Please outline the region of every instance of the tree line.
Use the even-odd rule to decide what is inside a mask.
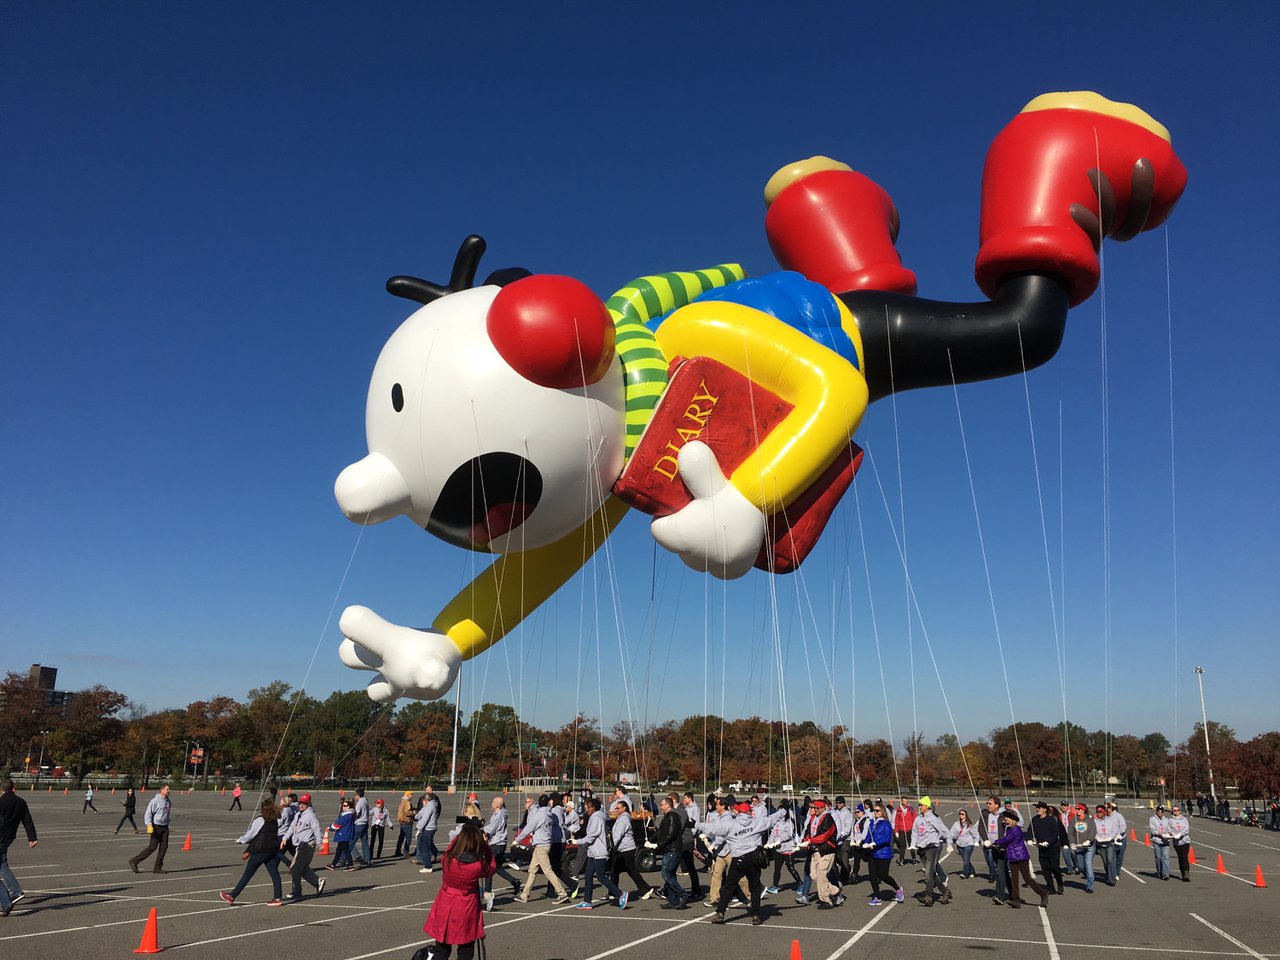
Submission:
[[[156,779],[221,783],[235,779],[256,781],[441,783],[453,776],[460,782],[500,786],[529,775],[610,782],[629,772],[649,783],[673,779],[707,790],[737,782],[863,793],[905,794],[950,787],[963,792],[1069,788],[1087,794],[1115,791],[1138,796],[1164,794],[1183,798],[1209,791],[1202,724],[1175,746],[1163,733],[1118,734],[1067,723],[1028,722],[998,727],[963,744],[950,732],[932,739],[917,731],[895,745],[884,739],[860,740],[844,727],[699,715],[634,729],[624,721],[603,732],[596,718],[580,715],[557,729],[540,729],[523,721],[511,706],[488,703],[455,719],[455,706],[442,702],[377,705],[362,691],[334,692],[321,701],[279,680],[249,691],[243,702],[224,695],[182,707],[154,712],[101,685],[79,692],[65,711],[51,709],[33,679],[10,672],[0,686],[0,761],[8,771],[32,773],[42,753],[46,777],[60,767],[77,786],[86,776],[115,773],[145,787]],[[1217,785],[1233,785],[1244,799],[1280,793],[1280,732],[1272,731],[1242,742],[1229,726],[1209,721],[1210,755]],[[201,762],[193,763],[193,750],[203,751]]]

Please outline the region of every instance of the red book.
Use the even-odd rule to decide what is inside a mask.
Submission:
[[[728,477],[791,412],[793,405],[722,363],[704,356],[685,360],[677,357],[669,384],[622,475],[613,486],[613,493],[630,505],[655,517],[669,516],[693,500],[678,473],[678,450],[694,438],[709,445],[723,471]],[[861,462],[861,450],[852,443],[791,506],[769,517],[766,540],[755,566],[773,573],[793,571],[811,551],[842,494],[847,490]]]

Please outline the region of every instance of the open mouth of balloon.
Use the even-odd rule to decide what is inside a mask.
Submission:
[[[426,526],[427,531],[452,544],[470,549],[487,549],[492,542],[518,528],[532,514],[542,495],[543,482],[539,471],[530,461],[513,453],[487,453],[473,459],[455,469],[446,482]]]

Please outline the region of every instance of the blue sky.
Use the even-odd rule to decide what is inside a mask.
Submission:
[[[66,688],[104,682],[157,709],[282,678],[299,685],[320,642],[308,688],[319,695],[365,682],[338,663],[335,606],[364,602],[397,623],[428,623],[479,561],[400,521],[359,531],[335,507],[332,479],[364,451],[364,392],[378,349],[411,308],[381,289],[395,272],[443,279],[465,234],[487,237],[486,270],[512,264],[577,276],[603,295],[642,273],[739,260],[754,274],[773,267],[763,229],[762,184],[784,162],[822,152],[845,160],[886,187],[902,213],[901,252],[926,297],[973,300],[980,172],[990,138],[1037,93],[1086,88],[1141,105],[1169,127],[1191,180],[1168,228],[1106,249],[1104,288],[1072,314],[1060,356],[1028,377],[963,388],[959,400],[1016,717],[1061,719],[1053,610],[1065,624],[1068,714],[1088,726],[1186,735],[1199,711],[1192,666],[1203,661],[1211,715],[1247,735],[1274,727],[1275,672],[1255,669],[1277,623],[1276,403],[1270,367],[1280,341],[1273,315],[1277,130],[1274,5],[1079,5],[1035,13],[1005,4],[948,5],[740,4],[717,11],[656,3],[629,17],[596,5],[386,4],[366,13],[344,4],[9,4],[0,29],[0,311],[5,375],[0,380],[0,488],[7,506],[0,574],[0,666],[54,663]],[[507,701],[544,726],[586,714],[663,718],[710,710],[780,717],[770,624],[778,622],[789,718],[836,719],[823,661],[833,661],[840,716],[864,737],[952,728],[918,620],[908,636],[904,578],[888,520],[900,525],[898,447],[910,576],[962,738],[1010,720],[953,393],[935,389],[873,406],[858,438],[873,454],[800,579],[751,576],[724,587],[654,549],[642,516],[629,516],[606,558],[463,675],[463,702]],[[1104,658],[1102,311],[1108,328],[1112,689],[1106,694]],[[1169,335],[1171,317],[1176,458],[1178,651],[1175,662]],[[1046,573],[1026,396],[1035,427],[1052,573]],[[873,600],[890,701],[885,709],[870,613]],[[625,629],[621,667],[610,578]],[[860,506],[870,568],[870,598],[855,507]]]

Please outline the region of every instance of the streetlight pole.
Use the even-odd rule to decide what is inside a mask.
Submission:
[[[1203,680],[1204,668],[1197,665],[1194,669],[1197,677],[1202,710],[1202,729],[1204,736],[1206,752],[1206,761],[1208,769],[1210,791],[1216,808],[1216,792],[1211,763],[1208,731],[1203,688]]]
[[[43,756],[45,745],[45,739],[51,731],[45,730],[40,731],[41,737],[41,744],[35,780],[35,785],[38,789],[40,777],[42,770]]]

